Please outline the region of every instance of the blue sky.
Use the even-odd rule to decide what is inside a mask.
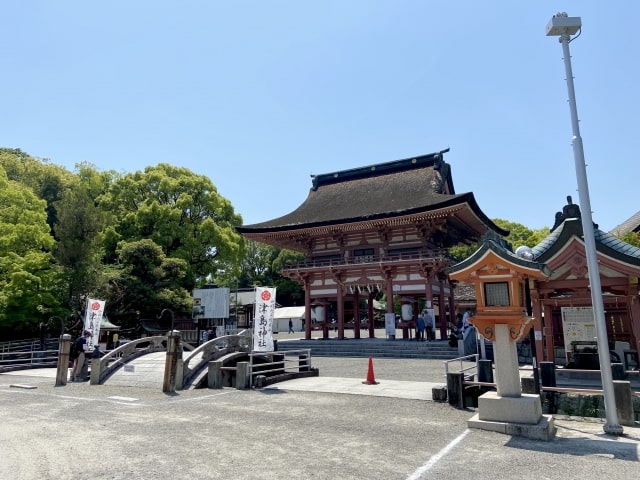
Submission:
[[[640,3],[589,1],[362,1],[214,1],[114,0],[107,2],[26,0],[2,5],[0,99],[0,146],[16,148],[73,170],[76,163],[88,160],[102,170],[133,172],[165,161],[208,176],[248,225],[287,214],[304,201],[312,184],[310,176],[451,149],[444,159],[451,164],[456,193],[474,192],[480,207],[491,218],[501,218],[538,228],[550,225],[570,194],[579,203],[571,137],[572,133],[561,46],[555,37],[545,37],[545,25],[558,10],[582,17],[583,34],[570,45],[581,133],[583,138],[593,219],[604,230],[613,229],[640,209],[637,199],[638,176],[639,36],[632,33],[640,16]]]

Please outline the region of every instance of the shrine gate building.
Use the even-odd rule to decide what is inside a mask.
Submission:
[[[447,321],[452,321],[456,311],[453,284],[442,271],[454,263],[448,256],[448,248],[460,244],[475,244],[483,234],[491,230],[502,236],[509,233],[493,223],[480,209],[472,193],[455,194],[450,165],[445,162],[443,156],[449,149],[435,153],[363,167],[312,176],[312,185],[307,198],[297,209],[279,218],[252,225],[245,225],[236,229],[247,239],[304,253],[306,258],[298,264],[287,266],[281,274],[300,283],[305,291],[305,338],[310,339],[312,328],[322,329],[324,338],[328,337],[329,326],[337,328],[337,336],[342,340],[346,328],[354,328],[354,338],[360,338],[360,328],[368,329],[369,338],[374,336],[373,301],[376,296],[386,293],[388,314],[394,312],[394,301],[403,303],[403,314],[398,326],[407,338],[422,307],[434,309],[441,338],[446,338]],[[360,311],[361,300],[366,300],[366,311]]]

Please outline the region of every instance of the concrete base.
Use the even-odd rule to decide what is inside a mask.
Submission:
[[[472,418],[468,420],[468,427],[501,433],[509,435],[519,436],[537,440],[549,441],[553,439],[557,430],[555,426],[553,417],[549,415],[543,415],[537,424],[525,424],[510,422],[503,422],[480,420],[479,414],[475,414]]]
[[[541,403],[539,396],[530,394],[523,394],[518,397],[508,397],[500,396],[494,391],[490,391],[485,393],[478,398],[478,408],[480,420],[503,422],[509,422],[525,424],[537,424],[542,415]]]
[[[468,421],[468,427],[474,428],[547,441],[552,439],[556,432],[553,417],[548,415],[542,415],[540,398],[538,395],[524,394],[519,397],[501,397],[496,392],[492,391],[484,394],[478,398],[478,413]]]

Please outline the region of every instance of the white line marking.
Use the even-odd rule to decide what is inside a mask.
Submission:
[[[465,436],[469,433],[469,429],[468,428],[439,452],[428,460],[425,464],[418,469],[411,475],[406,480],[418,480],[422,478],[422,475],[432,468],[435,464],[452,450],[459,442],[463,440]]]

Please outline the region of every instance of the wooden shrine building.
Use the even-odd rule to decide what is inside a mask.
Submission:
[[[534,317],[543,320],[542,328],[536,327],[542,334],[536,343],[539,358],[560,363],[575,361],[577,347],[586,347],[591,343],[595,345],[595,328],[580,208],[568,197],[568,202],[561,212],[556,213],[555,222],[550,234],[531,250],[535,261],[546,264],[553,273],[548,279],[536,282],[531,292]],[[640,294],[638,280],[640,276],[640,248],[631,245],[608,233],[602,231],[594,224],[594,233],[610,351],[615,351],[627,369],[638,369],[638,351],[640,347]]]
[[[422,308],[434,308],[442,338],[446,338],[447,321],[455,316],[454,286],[442,271],[454,263],[447,257],[447,249],[458,244],[473,244],[489,230],[503,236],[509,233],[493,223],[479,208],[472,193],[455,194],[450,165],[443,160],[445,150],[433,154],[313,176],[308,197],[297,209],[279,218],[237,228],[244,237],[259,242],[304,253],[305,261],[288,267],[281,273],[303,285],[305,293],[305,338],[311,338],[311,328],[321,328],[326,339],[332,319],[336,322],[338,338],[344,338],[345,328],[354,328],[354,337],[359,338],[361,328],[367,328],[370,337],[374,336],[373,301],[378,295],[387,294],[387,313],[394,313],[394,301],[403,303],[402,318],[398,325],[406,339]],[[361,312],[360,304],[365,299],[367,308]]]

